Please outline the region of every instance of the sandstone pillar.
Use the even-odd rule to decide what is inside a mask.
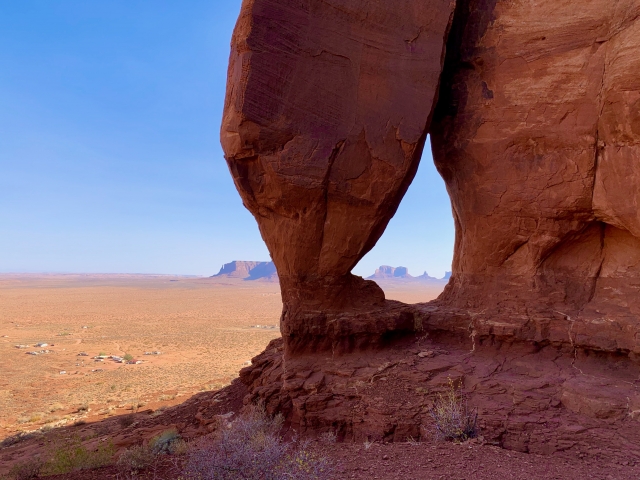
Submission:
[[[284,304],[282,327],[286,345],[300,349],[313,338],[327,336],[328,314],[385,308],[384,294],[376,284],[350,274],[352,268],[375,245],[415,175],[429,127],[445,52],[444,45],[455,5],[449,0],[301,0],[245,0],[233,37],[221,139],[228,165],[246,207],[254,214],[278,271]]]

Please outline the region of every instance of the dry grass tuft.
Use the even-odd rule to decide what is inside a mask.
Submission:
[[[439,394],[433,406],[430,410],[430,414],[434,421],[436,430],[435,434],[437,439],[451,441],[465,441],[469,439],[474,438],[478,435],[479,429],[477,423],[477,411],[470,411],[466,399],[462,393],[460,388],[456,388],[452,380],[449,379],[447,391],[443,394]]]

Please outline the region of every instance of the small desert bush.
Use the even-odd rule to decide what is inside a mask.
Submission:
[[[123,360],[128,361],[130,361],[134,359],[133,355],[128,353],[126,353],[123,358]]]
[[[76,435],[71,437],[62,439],[60,438],[53,439],[49,444],[47,448],[46,460],[42,469],[42,473],[49,475],[69,473],[73,471],[96,468],[111,464],[115,449],[111,443],[102,443],[94,450],[90,450],[82,444],[82,439]]]
[[[456,388],[452,380],[449,379],[447,390],[443,394],[439,394],[433,406],[430,410],[430,414],[435,423],[436,437],[441,440],[456,441],[464,441],[476,437],[478,433],[477,418],[477,411],[470,411],[460,388]]]
[[[45,416],[43,413],[39,412],[35,413],[33,413],[29,418],[29,422],[31,423],[35,423],[40,421],[43,420],[44,416]]]
[[[134,423],[135,423],[135,419],[134,415],[130,414],[128,415],[123,415],[118,418],[118,422],[119,424],[122,428],[126,428],[130,426]]]
[[[159,455],[168,454],[174,454],[179,455],[185,453],[186,449],[186,444],[181,438],[176,429],[170,429],[151,439],[148,444],[136,445],[126,450],[119,458],[117,462],[118,469],[123,473],[135,473],[139,471],[147,469],[155,464]]]
[[[319,438],[322,443],[329,444],[333,444],[337,442],[337,432],[333,430],[329,430],[331,431],[323,432],[319,437]]]
[[[118,469],[123,473],[136,473],[149,467],[155,462],[156,456],[148,445],[137,445],[127,449],[126,451],[122,453],[118,459],[117,464]]]
[[[35,437],[38,434],[35,432],[19,432],[15,434],[6,438],[0,442],[0,449],[14,445]]]
[[[181,442],[181,438],[176,429],[172,428],[155,437],[149,442],[149,446],[155,454],[170,454],[175,453],[174,450],[177,444]]]
[[[283,421],[281,415],[271,419],[261,407],[255,407],[228,425],[222,424],[214,434],[203,438],[190,447],[183,474],[186,479],[199,480],[234,480],[238,479],[249,480],[324,480],[330,477],[330,466],[327,460],[318,456],[309,449],[309,444],[283,441],[279,434]]]
[[[29,480],[33,479],[38,478],[42,470],[44,463],[37,457],[15,465],[11,469],[9,473],[8,478],[14,480]]]

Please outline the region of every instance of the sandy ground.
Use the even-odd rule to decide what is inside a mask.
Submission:
[[[106,275],[0,275],[0,357],[3,361],[0,379],[0,440],[21,431],[32,431],[45,426],[57,427],[81,420],[96,420],[140,408],[157,408],[164,405],[175,405],[196,392],[218,389],[229,383],[248,360],[262,351],[269,341],[279,335],[278,324],[282,307],[277,283],[162,276]],[[410,303],[430,300],[439,294],[441,288],[410,285],[383,285],[388,297]],[[126,365],[109,360],[95,361],[92,357],[102,354],[123,356],[128,353],[143,364]],[[26,352],[50,350],[34,357]],[[38,343],[48,343],[47,347],[34,347]],[[143,355],[158,350],[161,355]],[[28,344],[28,348],[20,349],[15,346]]]

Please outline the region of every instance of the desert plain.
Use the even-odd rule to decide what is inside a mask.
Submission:
[[[222,388],[236,378],[239,370],[264,349],[270,340],[279,336],[279,319],[282,306],[279,286],[276,282],[246,281],[238,279],[142,275],[0,275],[0,357],[3,361],[0,379],[0,440],[22,431],[26,432],[84,421],[91,422],[143,408],[157,409],[183,402],[195,393]],[[404,283],[381,283],[388,298],[410,303],[425,302],[438,296],[443,287]],[[127,356],[142,363],[125,365],[110,358],[94,359],[98,356]]]

